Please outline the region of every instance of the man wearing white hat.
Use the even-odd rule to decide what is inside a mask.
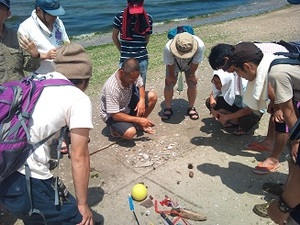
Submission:
[[[197,83],[197,79],[196,75],[198,66],[203,60],[205,47],[203,41],[199,38],[186,32],[182,32],[184,33],[177,34],[173,39],[168,41],[165,46],[164,51],[164,57],[163,59],[166,66],[166,75],[164,92],[165,104],[165,108],[161,116],[163,120],[168,120],[173,113],[172,106],[172,99],[174,91],[173,89],[177,81],[178,75],[180,71],[185,73],[186,82],[188,87],[187,92],[189,106],[187,110],[187,115],[193,120],[199,119],[199,116],[194,106],[196,98],[197,90],[196,91]]]

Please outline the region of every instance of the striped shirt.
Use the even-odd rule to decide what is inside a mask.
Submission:
[[[114,74],[110,76],[108,80],[105,83],[103,87],[100,102],[100,115],[101,119],[105,122],[114,114],[120,112],[122,112],[128,114],[130,113],[130,109],[128,105],[129,105],[131,99],[133,86],[131,85],[128,87],[123,87],[119,78],[118,73],[118,69]],[[143,81],[141,77],[140,75],[135,83],[136,86],[139,87],[143,86]]]
[[[150,25],[150,29],[145,36],[135,33],[133,29],[136,21],[136,17],[132,14],[131,22],[130,26],[132,27],[133,40],[124,40],[120,38],[121,50],[120,62],[122,62],[126,59],[131,57],[135,58],[140,62],[148,59],[148,52],[146,46],[147,46],[146,37],[148,35],[152,34],[152,17],[151,15],[147,13],[149,20]],[[118,13],[114,18],[113,27],[117,29],[122,33],[122,22],[124,10]]]

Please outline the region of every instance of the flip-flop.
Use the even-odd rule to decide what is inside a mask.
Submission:
[[[267,173],[278,171],[276,170],[280,167],[280,163],[279,162],[275,164],[271,165],[264,161],[265,162],[260,162],[253,170],[253,172],[257,174],[262,175],[269,174]]]
[[[284,185],[283,183],[277,183],[268,182],[264,183],[262,187],[263,191],[267,192],[274,195],[279,196],[283,193],[283,189]]]
[[[259,216],[266,218],[268,218],[269,217],[267,213],[267,210],[269,206],[269,203],[265,203],[261,204],[258,204],[253,207],[253,212]]]
[[[245,149],[248,150],[256,151],[261,152],[266,151],[270,151],[272,150],[263,145],[259,142],[253,142],[251,143],[250,143],[246,145],[245,144]]]

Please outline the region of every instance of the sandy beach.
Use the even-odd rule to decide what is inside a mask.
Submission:
[[[192,121],[185,114],[187,105],[186,86],[184,92],[174,94],[174,117],[167,123],[162,122],[158,114],[163,106],[164,66],[150,67],[147,77],[147,89],[153,89],[158,93],[159,99],[153,113],[149,118],[155,122],[156,133],[152,135],[144,135],[131,142],[120,141],[109,138],[108,131],[98,115],[99,94],[101,90],[97,84],[93,87],[96,94],[92,94],[94,129],[91,133],[90,151],[91,155],[91,176],[89,188],[89,203],[94,213],[97,224],[114,225],[133,225],[137,223],[128,206],[127,198],[132,186],[138,182],[143,182],[148,188],[148,194],[160,202],[167,195],[183,206],[202,213],[207,216],[207,221],[201,222],[189,221],[190,224],[217,225],[267,225],[275,224],[269,219],[260,217],[253,213],[252,209],[255,204],[262,203],[275,197],[262,192],[261,187],[264,182],[284,182],[288,171],[287,160],[287,150],[281,155],[279,171],[263,176],[255,175],[252,171],[259,161],[264,160],[268,153],[262,153],[244,150],[245,144],[255,140],[260,140],[266,135],[269,115],[264,115],[258,128],[245,135],[238,137],[232,135],[232,130],[224,130],[217,122],[212,119],[204,105],[204,101],[211,90],[210,80],[212,71],[208,63],[207,56],[211,47],[219,43],[236,43],[240,41],[259,41],[300,40],[300,31],[299,27],[300,15],[300,5],[292,5],[279,10],[270,12],[256,16],[237,19],[221,23],[201,26],[195,28],[196,34],[205,42],[207,51],[205,59],[199,68],[198,95],[195,103],[201,118],[197,121]],[[135,211],[141,225],[159,225],[164,224],[162,219],[153,207],[145,208],[135,201]],[[61,161],[60,174],[72,194],[74,192],[68,158],[64,157]],[[0,216],[0,225],[21,225],[20,221],[7,216]],[[193,169],[188,169],[188,164],[193,164]],[[189,177],[191,170],[194,174],[193,178]],[[88,40],[94,43],[100,40]],[[91,45],[85,40],[86,45]],[[151,64],[151,49],[150,52],[149,50]]]

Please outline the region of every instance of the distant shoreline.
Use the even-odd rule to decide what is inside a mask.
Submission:
[[[227,21],[244,17],[250,17],[255,16],[273,11],[279,10],[285,7],[290,4],[287,1],[286,4],[277,5],[267,11],[262,9],[261,11],[250,11],[238,14],[233,11],[227,12],[217,13],[205,16],[201,16],[192,18],[188,18],[174,21],[167,21],[163,23],[154,24],[153,29],[153,34],[159,34],[163,33],[176,26],[188,24],[194,27],[210,24],[219,23]],[[111,32],[106,32],[108,33],[103,33],[99,34],[95,33],[77,36],[75,37],[70,37],[73,41],[80,44],[84,47],[92,47],[112,43]]]

